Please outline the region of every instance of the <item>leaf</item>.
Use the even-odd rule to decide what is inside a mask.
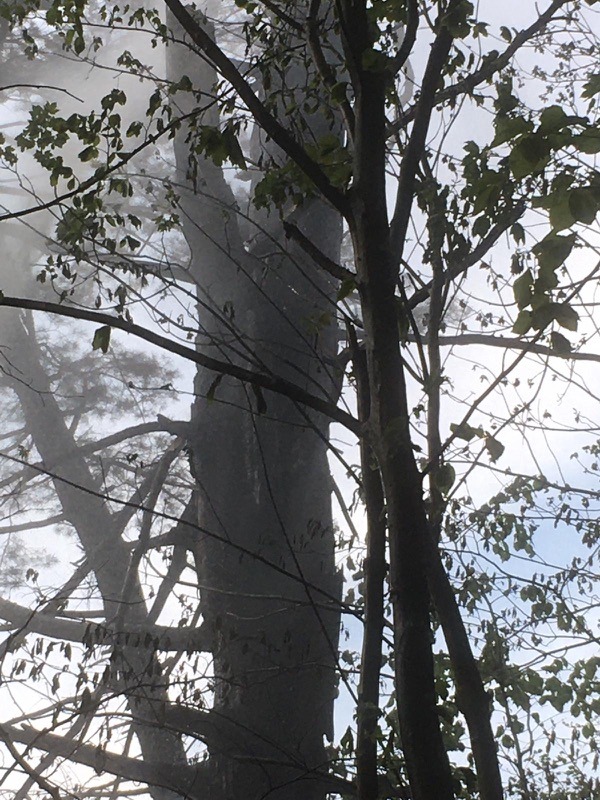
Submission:
[[[577,136],[573,138],[572,143],[579,151],[588,154],[595,154],[600,152],[600,129],[594,127],[583,131]]]
[[[98,156],[98,150],[96,146],[88,146],[81,151],[78,156],[80,161],[84,162],[88,162],[92,160]]]
[[[451,464],[445,463],[438,469],[435,475],[435,483],[440,492],[445,495],[449,492],[456,479],[456,474],[455,470]]]
[[[552,195],[551,200],[547,207],[549,211],[549,218],[552,228],[557,231],[571,227],[576,220],[575,219],[571,210],[569,199],[569,193],[564,193],[560,192]]]
[[[533,127],[532,123],[521,116],[515,116],[499,115],[495,121],[496,134],[492,142],[492,148],[506,142],[520,135],[531,132]]]
[[[150,97],[148,103],[148,107],[146,111],[146,116],[152,117],[157,110],[160,106],[162,101],[162,96],[160,90],[156,89]]]
[[[589,225],[593,223],[598,212],[598,204],[595,196],[588,188],[575,188],[569,194],[569,208],[572,215],[576,221]]]
[[[110,342],[111,330],[110,326],[105,325],[97,329],[94,334],[92,345],[93,350],[100,350],[104,353],[107,353]]]
[[[83,714],[87,714],[94,708],[94,704],[91,692],[90,692],[89,688],[85,687],[82,692],[80,700],[79,712]]]
[[[555,318],[556,311],[555,306],[558,304],[549,302],[547,296],[543,297],[544,302],[542,302],[533,309],[531,321],[532,327],[536,330],[540,331],[545,329]]]
[[[550,132],[559,130],[564,127],[569,123],[569,119],[561,106],[553,105],[546,108],[542,113],[540,119],[539,132],[546,134]]]
[[[557,331],[552,331],[550,335],[551,348],[558,354],[569,354],[572,350],[572,345],[566,337]]]
[[[331,98],[334,103],[341,103],[347,100],[347,88],[348,84],[344,80],[336,83],[331,87],[330,92]]]
[[[374,48],[368,48],[363,51],[361,62],[362,69],[368,72],[383,73],[387,70],[391,63],[391,59],[383,52]]]
[[[533,247],[532,250],[537,257],[540,268],[556,269],[561,266],[569,255],[575,243],[575,235],[561,236],[551,233]]]
[[[543,294],[556,288],[559,281],[554,268],[545,265],[539,269],[538,277],[535,282],[534,287],[534,295]]]
[[[455,424],[457,423],[450,423],[450,432],[457,437],[466,441],[470,441],[476,437],[483,438],[484,433],[481,427],[475,428],[467,423]]]
[[[518,278],[514,281],[513,290],[515,300],[519,309],[526,307],[531,301],[533,294],[532,283],[533,285],[533,277],[530,269],[528,269]]]
[[[576,331],[578,326],[579,316],[577,312],[568,303],[552,304],[554,307],[554,318],[558,324],[570,331]]]
[[[520,335],[526,334],[530,329],[532,325],[532,312],[528,310],[521,310],[516,319],[512,329],[513,333]]]
[[[511,235],[517,243],[525,243],[525,232],[523,226],[518,222],[513,224],[510,230]]]
[[[348,277],[343,279],[338,290],[337,295],[337,302],[342,301],[356,290],[356,282],[354,278]]]
[[[255,397],[256,401],[256,410],[259,415],[266,413],[267,409],[267,405],[263,394],[262,389],[259,385],[252,383],[251,388]]]
[[[497,461],[501,457],[505,450],[505,446],[497,439],[489,434],[485,440],[485,446],[490,456],[492,462]]]
[[[588,80],[584,85],[582,96],[584,98],[591,98],[600,93],[600,73],[595,73],[590,76]]]
[[[509,164],[514,177],[519,180],[527,176],[541,172],[549,161],[550,145],[544,138],[538,135],[529,134],[525,136],[521,137],[509,155]]]

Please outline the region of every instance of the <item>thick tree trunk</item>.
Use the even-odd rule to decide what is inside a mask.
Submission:
[[[322,799],[328,790],[317,774],[326,771],[324,737],[331,737],[339,624],[340,579],[334,561],[335,544],[331,510],[326,421],[309,415],[285,398],[260,394],[232,379],[223,378],[214,389],[214,375],[199,371],[195,384],[191,449],[198,488],[200,524],[228,538],[230,546],[202,536],[197,545],[204,620],[213,632],[214,678],[214,713],[228,719],[226,740],[209,742],[212,776],[208,795],[216,800],[314,800]],[[325,398],[336,395],[335,336],[317,321],[330,309],[334,288],[296,247],[285,243],[278,215],[249,211],[253,219],[240,225],[234,199],[221,170],[209,161],[198,160],[195,186],[189,178],[189,145],[183,133],[175,143],[180,184],[188,185],[182,196],[184,227],[192,258],[191,273],[197,285],[200,330],[196,344],[203,352],[275,372]],[[314,244],[334,259],[338,257],[342,226],[336,214],[322,203],[313,200],[292,215],[293,221]],[[185,73],[206,93],[212,90],[216,76],[207,64],[184,47],[172,47],[169,54],[171,78]],[[202,125],[219,123],[215,110],[202,114]],[[241,556],[236,544],[255,554]]]

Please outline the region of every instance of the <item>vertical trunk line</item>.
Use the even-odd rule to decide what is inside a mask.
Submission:
[[[386,498],[390,548],[390,586],[394,620],[395,658],[395,683],[402,744],[413,800],[453,800],[454,794],[448,756],[443,742],[437,710],[425,551],[428,523],[423,500],[421,479],[412,449],[404,372],[401,356],[395,292],[396,274],[390,252],[390,232],[387,214],[385,168],[385,101],[387,77],[385,73],[361,70],[355,89],[356,103],[355,182],[352,190],[353,212],[351,227],[356,256],[367,343],[367,359],[370,382],[370,430],[373,448],[378,460]]]
[[[357,713],[357,744],[356,755],[358,800],[376,800],[379,795],[377,767],[377,741],[376,736],[379,713],[379,689],[384,619],[384,586],[386,570],[385,552],[386,542],[386,525],[383,489],[373,450],[367,441],[363,438],[360,445],[361,469],[367,516],[366,555],[364,566],[364,629]],[[353,368],[357,383],[358,407],[359,418],[363,423],[368,419],[370,408],[369,384],[365,351],[359,349],[354,338],[353,345]]]

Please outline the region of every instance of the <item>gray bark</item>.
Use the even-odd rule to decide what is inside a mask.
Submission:
[[[206,399],[215,376],[200,370],[195,383],[196,398],[192,412],[193,471],[199,487],[199,522],[290,573],[296,581],[259,560],[239,555],[235,548],[199,535],[196,553],[201,574],[203,619],[213,634],[215,713],[229,719],[227,739],[210,742],[212,779],[208,793],[217,800],[255,798],[318,800],[328,791],[316,772],[325,770],[324,735],[331,738],[340,609],[317,590],[339,599],[342,585],[336,569],[327,454],[327,422],[315,415],[308,416],[286,398],[267,393],[256,396],[249,387],[226,377],[220,381],[213,400]],[[235,199],[219,167],[198,158],[196,183],[190,180],[188,129],[178,135],[176,151],[185,233],[192,256],[192,273],[198,286],[200,331],[196,345],[204,352],[273,371],[324,397],[336,396],[335,341],[332,329],[315,330],[314,321],[329,308],[335,289],[296,247],[285,243],[277,214],[251,212],[250,224],[238,225]],[[311,201],[290,216],[312,242],[334,260],[339,256],[341,225],[337,214],[321,202]],[[189,48],[169,47],[169,77],[190,76],[196,88],[210,93],[217,77],[212,69]],[[303,66],[285,76],[300,87],[307,76]],[[219,124],[218,113],[214,108],[201,115],[202,124]],[[316,116],[311,133],[318,137],[329,128]],[[264,145],[264,156],[278,156]]]

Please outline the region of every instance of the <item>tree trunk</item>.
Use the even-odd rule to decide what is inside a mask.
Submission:
[[[272,800],[319,800],[328,790],[316,771],[325,772],[324,736],[332,738],[339,620],[340,577],[336,571],[327,450],[328,423],[280,396],[256,394],[249,387],[226,377],[214,383],[215,376],[201,369],[195,381],[191,446],[194,476],[198,484],[200,524],[231,540],[231,546],[200,536],[197,545],[204,620],[213,633],[214,679],[214,714],[227,718],[227,737],[210,743],[210,797],[216,800],[252,800],[268,796]],[[190,179],[189,142],[190,126],[177,137],[178,186],[186,185],[181,200],[185,233],[191,252],[191,273],[197,285],[199,329],[197,347],[206,353],[272,371],[319,395],[336,397],[335,336],[321,318],[330,308],[335,288],[296,246],[285,243],[278,214],[249,211],[250,220],[243,220],[222,170],[207,160],[197,159],[195,181]],[[309,201],[290,218],[313,243],[334,260],[339,256],[341,225],[337,214],[320,201]],[[210,93],[217,77],[208,64],[182,46],[168,48],[170,78],[188,74],[197,88]],[[213,109],[202,114],[201,124],[219,124],[218,112]],[[302,82],[307,74],[288,75],[285,80]],[[314,121],[313,134],[326,127],[318,117]],[[256,556],[240,555],[237,544]]]

